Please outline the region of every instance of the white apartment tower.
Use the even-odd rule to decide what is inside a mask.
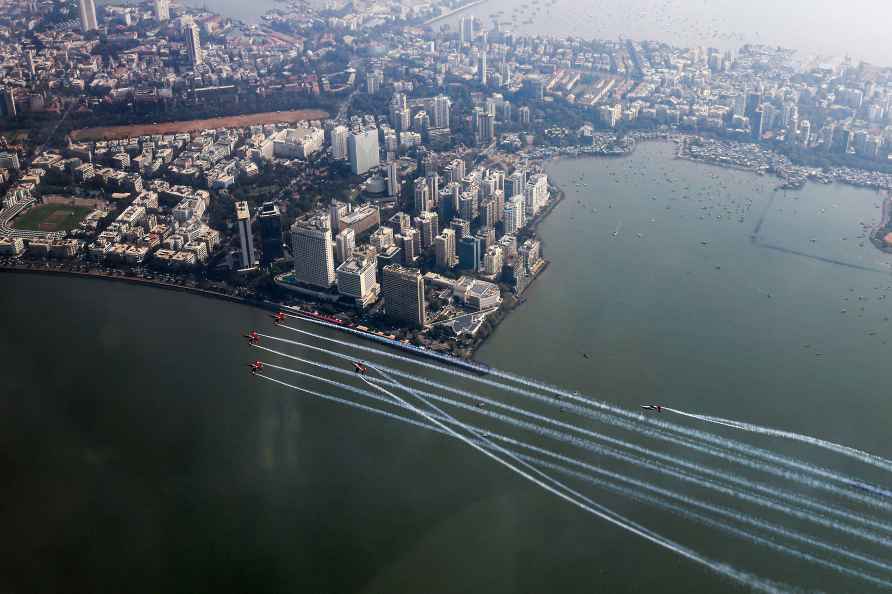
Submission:
[[[331,245],[331,232],[330,219],[327,213],[320,213],[295,222],[291,229],[292,243],[292,250],[294,258],[294,276],[299,281],[315,287],[328,288],[334,284],[336,279],[335,272],[333,251]]]
[[[95,0],[79,0],[80,18],[80,22],[82,31],[85,32],[96,30],[98,26],[96,13]]]
[[[366,173],[371,169],[378,166],[380,162],[379,151],[378,130],[375,128],[370,128],[364,131],[350,133],[348,137],[348,153],[351,169],[354,175],[361,175]]]
[[[349,131],[345,126],[339,125],[332,129],[331,136],[331,141],[332,157],[337,160],[348,160],[348,147],[347,142]]]
[[[155,12],[155,16],[157,21],[162,22],[168,21],[170,17],[170,5],[169,0],[155,0],[154,4]]]

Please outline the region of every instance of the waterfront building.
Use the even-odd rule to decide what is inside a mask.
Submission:
[[[377,281],[377,262],[374,256],[359,255],[350,257],[337,268],[337,287],[340,294],[346,297],[353,299],[357,306],[364,307],[373,304],[380,294],[380,286]]]
[[[79,0],[80,25],[83,32],[88,32],[98,29],[95,1],[93,0]]]
[[[393,320],[410,326],[414,328],[422,328],[426,322],[426,310],[424,284],[421,273],[418,269],[405,267],[393,264],[383,267],[383,285],[384,305],[387,316]]]
[[[299,281],[315,287],[328,288],[334,284],[336,279],[333,255],[331,245],[331,228],[328,213],[317,213],[306,218],[296,221],[291,229],[292,239],[292,250],[294,258],[294,276]]]
[[[257,217],[261,235],[262,247],[262,260],[266,263],[271,262],[283,256],[283,228],[281,214],[277,204],[269,202],[262,205]]]
[[[504,226],[506,234],[515,234],[525,226],[525,208],[523,196],[515,196],[509,200],[504,209]]]
[[[378,166],[380,162],[378,132],[377,128],[370,128],[363,131],[359,131],[351,132],[348,137],[348,155],[351,167],[351,170],[354,175],[361,175],[366,173],[371,169]]]
[[[235,206],[240,245],[240,269],[247,269],[256,265],[256,261],[251,224],[251,217],[249,207],[247,202],[237,202]]]

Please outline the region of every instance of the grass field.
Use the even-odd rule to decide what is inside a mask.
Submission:
[[[89,207],[75,206],[63,204],[47,204],[34,207],[14,220],[14,227],[18,229],[52,232],[59,231],[67,231],[77,227],[80,222],[93,210]]]
[[[87,128],[76,130],[71,133],[72,138],[77,141],[96,140],[106,140],[135,137],[143,135],[158,134],[169,134],[198,131],[206,129],[246,127],[254,125],[271,124],[283,122],[293,123],[306,120],[319,120],[326,119],[329,115],[326,111],[314,109],[306,109],[276,112],[270,112],[196,120],[134,125]]]

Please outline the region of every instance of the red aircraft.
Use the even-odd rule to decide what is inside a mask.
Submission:
[[[285,320],[286,315],[285,313],[280,311],[276,313],[273,317],[274,323],[276,324],[280,324],[284,322]]]
[[[663,407],[662,405],[654,404],[650,404],[646,405],[641,405],[641,408],[645,410],[655,411],[659,413],[663,412]]]
[[[363,364],[359,362],[353,362],[354,368],[355,368],[355,372],[364,375],[368,372],[368,367]]]
[[[252,375],[256,375],[258,373],[263,371],[263,366],[262,362],[258,360],[253,363],[249,364],[249,365]]]
[[[248,334],[243,336],[248,340],[249,344],[255,345],[260,342],[260,338],[256,331],[252,331]]]

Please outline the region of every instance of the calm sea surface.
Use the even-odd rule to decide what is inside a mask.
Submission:
[[[420,429],[311,397],[248,374],[246,363],[256,358],[291,368],[321,373],[297,362],[247,348],[238,335],[253,327],[296,341],[302,335],[271,327],[265,311],[165,291],[98,281],[22,275],[0,275],[0,308],[5,312],[0,341],[0,468],[6,487],[0,491],[0,591],[9,592],[425,592],[744,592],[740,587],[562,502],[460,444]],[[860,225],[879,218],[879,195],[842,186],[807,186],[803,192],[773,192],[773,179],[675,160],[671,144],[647,144],[628,159],[553,161],[548,171],[567,191],[567,198],[539,229],[551,265],[480,353],[480,360],[629,407],[646,401],[809,433],[890,457],[888,383],[890,260],[861,239]],[[574,485],[596,501],[709,556],[771,579],[825,591],[870,591],[870,585],[733,538],[614,492],[579,483]],[[827,542],[885,557],[856,540],[660,475],[657,468],[619,462],[550,441],[547,446],[591,464],[792,529],[803,529]],[[598,424],[484,385],[400,362],[384,361],[391,366],[535,411],[724,472],[722,460]],[[881,482],[860,466],[801,446],[717,428],[718,433]],[[287,372],[269,371],[284,382],[354,399],[350,392]],[[480,417],[475,406],[465,419],[544,446],[537,436]],[[734,473],[812,496],[808,488],[737,469]],[[299,356],[321,358],[304,347],[266,340],[264,345]],[[350,362],[321,355],[322,361],[347,370]],[[363,387],[350,377],[323,370],[326,376]]]
[[[559,36],[575,35],[583,38],[657,40],[687,47],[700,46],[734,50],[747,43],[760,43],[795,48],[805,55],[824,56],[850,56],[856,60],[865,60],[881,65],[892,65],[892,42],[884,25],[892,20],[892,5],[878,0],[854,0],[844,3],[817,3],[806,0],[737,2],[730,0],[701,1],[685,0],[604,0],[600,2],[568,0],[545,2],[510,0],[489,0],[465,12],[481,18],[488,29],[493,19],[501,21],[507,29],[525,34]],[[239,0],[207,0],[206,5],[213,10],[254,23],[267,11],[280,5],[274,0],[258,0],[250,3]],[[442,21],[455,26],[461,15]]]

